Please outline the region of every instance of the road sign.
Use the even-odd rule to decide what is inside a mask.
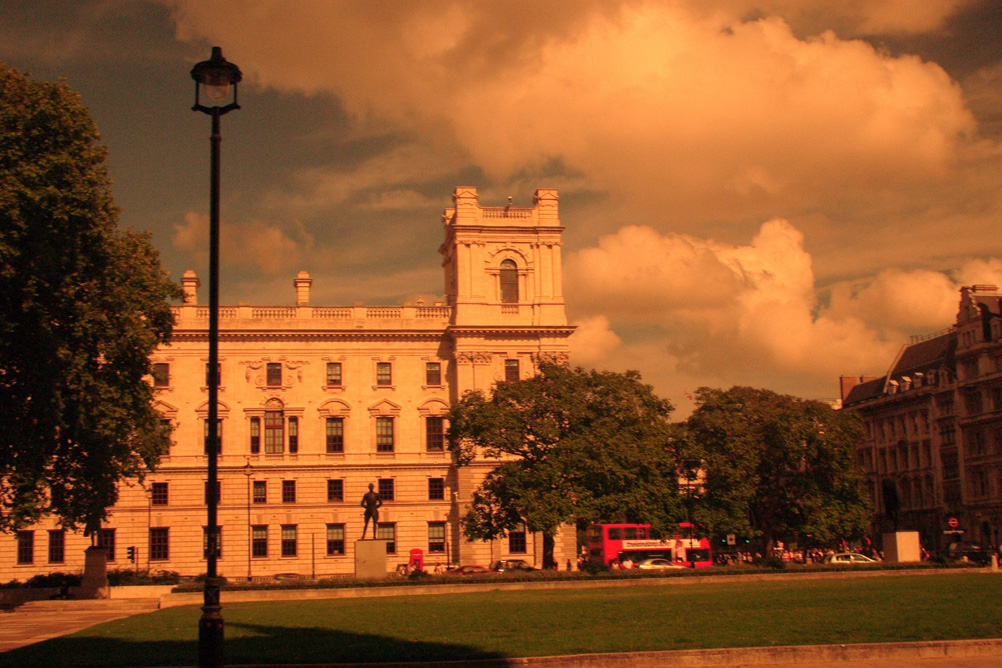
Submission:
[[[955,529],[959,526],[959,522],[957,518],[955,517],[950,517],[947,522],[949,527]]]
[[[727,544],[730,546],[735,546],[736,544],[736,535],[734,534],[728,534],[726,538],[727,538]]]

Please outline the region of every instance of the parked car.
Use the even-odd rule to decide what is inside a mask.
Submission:
[[[663,558],[649,558],[641,561],[635,565],[635,568],[643,570],[657,570],[680,569],[686,568],[684,565],[678,564]]]
[[[858,553],[838,553],[829,555],[824,559],[824,563],[833,564],[853,564],[876,563],[876,560]]]
[[[522,559],[505,559],[499,560],[492,563],[489,570],[494,572],[529,571],[538,570]]]
[[[466,575],[487,574],[491,572],[488,569],[482,566],[476,565],[464,565],[452,568],[445,572],[448,575]]]

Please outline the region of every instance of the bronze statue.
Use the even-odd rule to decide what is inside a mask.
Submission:
[[[361,539],[365,539],[366,532],[371,518],[373,525],[373,538],[377,538],[377,531],[379,516],[378,508],[383,504],[380,495],[373,491],[374,486],[371,482],[368,486],[369,490],[363,497],[360,505],[365,508],[364,516],[365,522]]]

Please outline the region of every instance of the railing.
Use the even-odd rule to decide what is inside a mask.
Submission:
[[[351,307],[315,307],[313,310],[313,317],[317,319],[351,319],[352,317],[353,311]]]
[[[438,320],[443,321],[448,320],[451,314],[451,307],[442,305],[430,306],[418,306],[407,304],[403,306],[366,306],[345,307],[341,306],[321,307],[300,306],[254,307],[247,306],[229,307],[219,307],[219,319],[294,320],[300,319],[317,320],[391,320],[412,319],[430,321]],[[209,310],[208,306],[199,305],[194,307],[171,306],[171,311],[176,320],[184,316],[191,318],[193,307],[195,319],[209,319]],[[517,305],[513,305],[514,310],[517,314]]]
[[[506,218],[510,218],[527,219],[532,217],[533,208],[525,207],[481,207],[483,218],[499,219]]]
[[[252,308],[252,317],[258,319],[280,319],[295,318],[297,315],[297,307],[268,307],[264,308]]]
[[[923,335],[912,335],[910,338],[910,343],[914,344],[933,339],[951,333],[954,329],[950,327],[939,331]]]

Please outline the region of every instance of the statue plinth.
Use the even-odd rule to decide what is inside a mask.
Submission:
[[[381,579],[387,577],[387,539],[369,539],[367,540],[359,540],[354,543],[355,551],[355,577],[361,579]]]

